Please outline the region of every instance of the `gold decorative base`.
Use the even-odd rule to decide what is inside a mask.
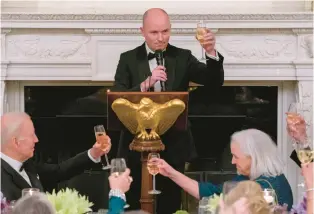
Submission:
[[[130,145],[129,146],[130,150],[133,150],[139,152],[152,152],[163,151],[165,148],[165,146],[160,139],[152,140],[147,140],[143,141],[142,139],[134,138],[134,139]]]

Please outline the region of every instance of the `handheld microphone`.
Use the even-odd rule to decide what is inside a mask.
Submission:
[[[157,63],[158,67],[160,65],[164,66],[164,62],[163,51],[161,50],[156,50],[155,53]],[[161,91],[165,91],[165,82],[161,81],[160,80],[161,87]]]

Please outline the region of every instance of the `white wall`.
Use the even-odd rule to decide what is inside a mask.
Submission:
[[[219,1],[201,0],[197,1],[177,0],[168,1],[164,0],[155,1],[151,0],[142,1],[122,0],[111,1],[101,0],[81,1],[73,0],[67,0],[63,1],[57,0],[43,0],[27,1],[8,0],[6,1],[2,1],[2,12],[47,12],[52,13],[56,12],[73,13],[96,13],[123,14],[131,14],[129,13],[141,14],[150,7],[160,7],[165,9],[168,13],[177,14],[187,14],[230,13],[246,13],[283,12],[292,12],[307,11],[311,10],[311,1],[307,0],[287,1],[280,0],[266,1],[268,0],[260,1],[253,0],[247,1],[238,1],[234,0],[230,1]]]

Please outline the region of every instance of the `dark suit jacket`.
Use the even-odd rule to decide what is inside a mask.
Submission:
[[[58,182],[64,180],[70,179],[72,177],[81,173],[86,169],[90,168],[95,164],[88,156],[87,152],[83,152],[59,164],[36,163],[29,159],[25,164],[25,170],[28,175],[33,188],[39,188],[42,192],[44,189],[45,183],[50,182]],[[31,187],[20,174],[15,171],[8,163],[1,159],[1,191],[8,201],[16,200],[21,197],[21,193],[22,189]]]
[[[178,48],[169,44],[166,50],[165,59],[165,64],[167,76],[167,80],[165,83],[166,91],[187,91],[189,86],[189,81],[205,85],[210,85],[213,87],[221,87],[224,81],[223,56],[219,54],[220,61],[218,61],[211,59],[207,60],[207,64],[200,62],[192,55],[190,50]],[[144,42],[142,45],[134,49],[121,54],[115,76],[113,91],[140,91],[140,85],[151,73],[149,66],[145,44]],[[166,147],[165,152],[160,153],[168,162],[181,163],[186,161],[191,158],[195,157],[195,149],[190,129],[183,132],[179,132],[173,129],[169,129],[162,137],[162,140]],[[133,137],[126,129],[121,134],[119,145],[118,156],[127,157],[128,147]]]

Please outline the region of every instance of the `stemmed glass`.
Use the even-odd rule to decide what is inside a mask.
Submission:
[[[23,197],[28,195],[32,195],[36,193],[38,193],[41,191],[37,188],[24,188],[26,189],[22,189],[22,195],[21,196]]]
[[[124,158],[116,158],[111,160],[111,173],[109,174],[116,174],[120,175],[126,171],[127,166]],[[123,207],[126,208],[131,207],[129,206],[131,205],[127,204]]]
[[[276,195],[275,190],[266,188],[266,189],[263,190],[263,195],[265,200],[268,204],[268,205],[272,207],[276,205],[277,205],[276,199]]]
[[[207,32],[206,24],[205,24],[202,19],[201,21],[197,23],[196,35],[196,39],[202,44],[204,41],[204,36]],[[205,58],[205,52],[202,46],[201,45],[202,57],[198,60],[203,61],[209,60]]]
[[[150,159],[156,158],[160,158],[160,157],[159,153],[149,153],[148,158],[147,167],[148,171],[153,177],[153,190],[152,190],[147,193],[152,194],[159,194],[162,192],[158,190],[156,190],[155,185],[155,177],[159,172],[159,168],[157,164],[153,161]]]
[[[286,113],[287,117],[287,130],[288,134],[291,138],[294,144],[293,145],[295,146],[300,143],[303,144],[308,144],[307,126],[304,117],[304,108],[302,103],[291,103],[288,112]]]
[[[97,139],[103,136],[106,136],[106,132],[104,126],[102,125],[98,125],[94,127],[94,130],[97,142],[101,142],[101,141]],[[111,167],[109,163],[108,157],[106,153],[105,155],[106,163],[107,164],[105,167],[102,161],[101,161],[102,163],[102,167],[103,165],[102,169],[105,170],[110,169]],[[105,143],[101,145],[101,149],[103,150],[107,150],[106,149],[109,145]]]

